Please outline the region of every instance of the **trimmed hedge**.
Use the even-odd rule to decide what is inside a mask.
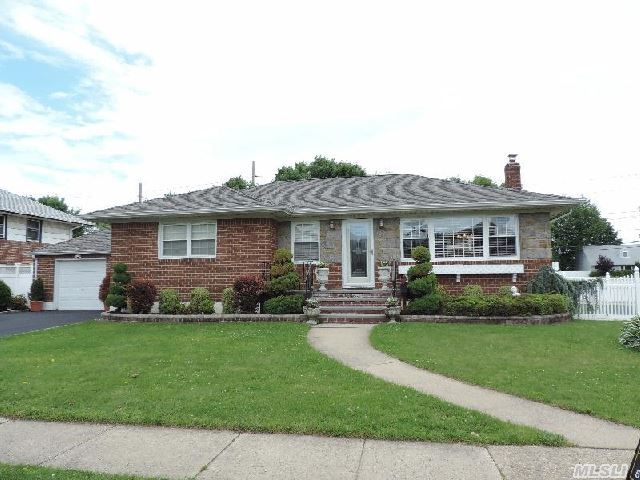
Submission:
[[[183,312],[183,307],[180,301],[179,295],[176,290],[172,289],[164,289],[160,291],[159,298],[159,312],[162,314],[178,314]]]
[[[276,278],[274,278],[270,281],[267,288],[270,295],[277,296],[281,296],[289,291],[297,289],[299,286],[300,278],[296,272],[291,272]]]
[[[0,280],[0,311],[6,310],[10,307],[12,298],[12,293],[10,288],[4,281]]]
[[[285,295],[272,298],[266,301],[264,305],[264,311],[268,314],[298,314],[303,312],[304,296],[299,294],[295,295]]]
[[[631,319],[624,322],[622,330],[619,339],[619,343],[623,346],[632,349],[640,351],[640,316],[636,316]]]
[[[129,284],[126,288],[127,297],[130,303],[132,313],[136,314],[140,313],[145,314],[150,312],[155,300],[157,294],[157,290],[155,286],[151,281],[145,280],[138,280]]]
[[[222,297],[223,313],[228,314],[235,313],[234,298],[234,292],[233,288],[228,287],[222,290]]]
[[[193,314],[210,314],[214,313],[214,304],[210,296],[209,291],[205,288],[199,287],[193,289],[190,293],[189,312]]]
[[[426,295],[411,301],[407,307],[407,314],[415,314],[432,315],[437,314],[441,311],[445,298],[441,295],[435,292],[434,294]]]

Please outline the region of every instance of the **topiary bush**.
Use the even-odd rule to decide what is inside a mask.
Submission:
[[[292,261],[292,254],[288,249],[280,248],[275,251],[273,259],[273,264],[271,268],[271,279],[267,286],[267,294],[272,297],[283,295],[290,291],[298,288],[300,283],[300,278],[298,274],[295,270],[295,266]]]
[[[426,315],[435,315],[441,312],[445,299],[440,293],[434,293],[412,300],[406,308],[407,314],[419,315],[417,314]]]
[[[11,300],[10,309],[13,310],[20,311],[24,311],[29,310],[28,302],[26,297],[23,295],[19,294],[12,297]]]
[[[189,311],[193,314],[210,314],[214,313],[214,304],[211,298],[209,291],[205,288],[200,287],[198,288],[194,288],[190,293]]]
[[[234,303],[236,311],[243,313],[255,313],[256,308],[264,291],[264,283],[259,277],[253,276],[244,276],[239,278],[235,281],[233,286],[234,292]]]
[[[44,301],[45,294],[44,283],[41,278],[37,278],[32,281],[29,296],[30,300],[34,301],[38,301],[40,302]]]
[[[157,294],[157,290],[155,286],[151,281],[145,280],[137,280],[127,285],[126,290],[127,297],[130,303],[132,313],[137,314],[146,314],[150,312],[155,300]]]
[[[623,325],[619,340],[620,345],[631,349],[640,351],[640,316],[636,316],[631,319],[624,322]]]
[[[172,289],[162,289],[159,294],[159,312],[162,314],[178,314],[183,312],[183,306],[181,302],[178,294],[176,290]]]
[[[432,266],[430,262],[430,254],[428,249],[423,246],[417,246],[412,251],[412,257],[417,264],[408,269],[407,274],[408,281],[407,286],[411,298],[418,298],[427,295],[432,294],[436,292],[437,282],[436,276],[432,272]]]
[[[130,274],[127,271],[127,265],[123,263],[115,263],[113,266],[113,273],[111,276],[111,284],[109,288],[109,292],[106,298],[105,302],[108,306],[116,308],[116,311],[119,312],[128,305],[126,297],[127,293],[127,287],[130,282],[131,278]]]
[[[10,288],[4,281],[0,280],[0,311],[6,310],[10,307],[11,303],[12,295]]]
[[[268,314],[299,314],[303,312],[304,296],[299,294],[294,295],[284,295],[275,297],[267,300],[264,305],[264,311]]]
[[[224,314],[230,314],[235,313],[234,298],[234,292],[233,288],[228,287],[222,290],[222,305]]]
[[[268,293],[273,296],[277,296],[282,295],[290,291],[298,288],[300,279],[296,272],[291,272],[281,276],[273,279],[269,282],[268,287]]]

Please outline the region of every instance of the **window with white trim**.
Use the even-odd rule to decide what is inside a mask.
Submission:
[[[217,229],[217,223],[215,222],[162,224],[160,234],[160,258],[166,258],[215,257],[216,251]]]
[[[489,218],[489,230],[488,234],[489,240],[489,257],[505,257],[517,255],[517,238],[515,217],[510,216],[498,216]]]
[[[434,220],[434,248],[435,258],[482,258],[484,255],[483,218],[477,217],[450,217],[452,218],[438,219]]]
[[[0,239],[6,239],[6,215],[0,215]]]
[[[401,222],[401,237],[402,259],[405,260],[411,260],[411,252],[415,247],[422,246],[429,248],[428,235],[428,229],[427,220],[423,219],[403,219]]]
[[[621,258],[629,258],[629,252],[626,250],[622,250],[620,253]]]
[[[294,262],[304,262],[319,261],[319,257],[320,243],[319,222],[292,222],[292,242],[293,258]]]
[[[41,236],[42,224],[41,220],[33,219],[27,219],[26,224],[26,240],[28,241],[41,242]]]

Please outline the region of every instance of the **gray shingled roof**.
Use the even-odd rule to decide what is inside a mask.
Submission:
[[[42,204],[37,201],[25,196],[18,195],[2,189],[0,189],[0,212],[5,212],[28,216],[54,220],[82,225],[89,224],[86,220],[77,216],[63,212]]]
[[[240,191],[236,191],[225,187],[214,187],[204,190],[131,204],[90,213],[85,218],[99,220],[179,214],[246,212],[257,213],[269,213],[289,216],[340,213],[379,213],[388,212],[490,208],[546,207],[563,208],[577,204],[580,200],[567,197],[501,188],[483,187],[448,180],[429,178],[416,175],[393,174],[346,178],[316,179],[301,181],[278,181]]]
[[[51,245],[33,252],[32,255],[54,255],[77,254],[110,254],[111,250],[111,230],[99,230],[66,241]]]

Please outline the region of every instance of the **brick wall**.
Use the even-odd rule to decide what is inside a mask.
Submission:
[[[46,244],[35,242],[30,242],[7,240],[0,240],[0,264],[31,263],[32,259],[30,252],[39,248],[43,248]]]
[[[183,259],[158,259],[158,223],[153,222],[125,223],[112,224],[112,251],[110,263],[125,262],[134,278],[145,278],[154,282],[159,289],[168,288],[175,288],[186,301],[190,290],[196,287],[205,287],[219,300],[222,289],[231,286],[236,279],[243,275],[262,275],[264,262],[271,262],[277,243],[277,223],[270,219],[219,219],[217,223],[217,257],[212,259],[199,258]]]

